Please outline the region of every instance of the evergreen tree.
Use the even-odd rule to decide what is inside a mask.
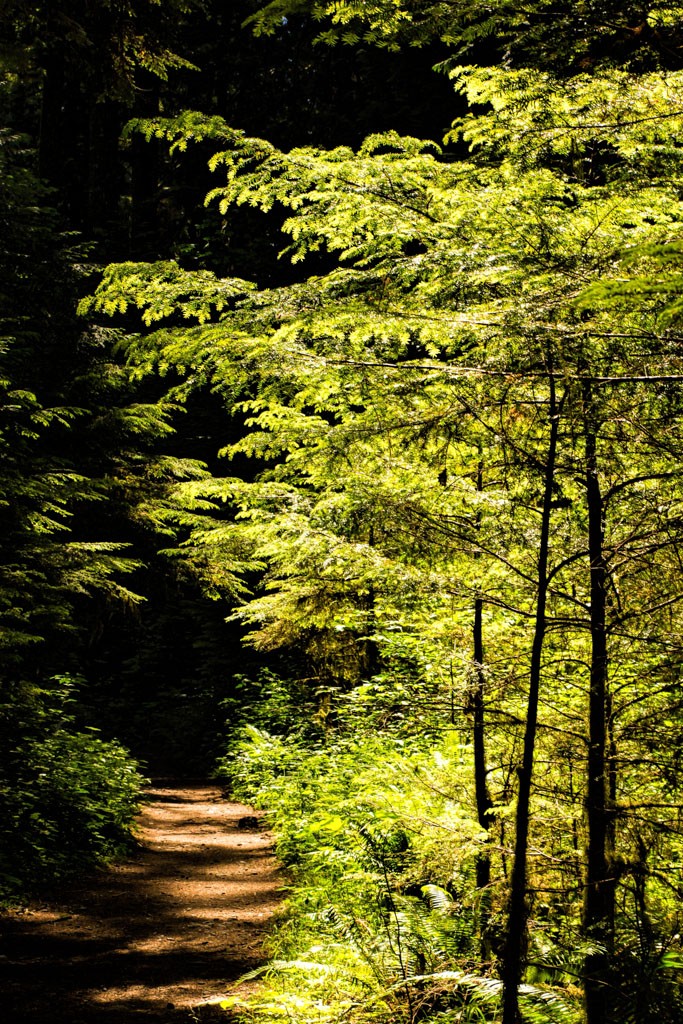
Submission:
[[[599,283],[613,266],[639,280],[639,261],[676,238],[682,210],[672,177],[676,149],[668,148],[678,76],[634,78],[620,71],[564,83],[537,73],[466,69],[456,73],[471,102],[491,104],[493,114],[471,115],[456,127],[475,149],[470,162],[444,162],[436,146],[389,134],[370,138],[359,151],[300,149],[286,153],[197,114],[140,126],[183,149],[191,139],[214,138],[225,147],[212,162],[228,168],[228,184],[211,194],[225,213],[232,203],[289,207],[290,252],[295,262],[322,248],[338,255],[339,267],[285,288],[253,292],[239,280],[217,281],[169,265],[111,267],[89,308],[113,313],[138,305],[148,325],[178,313],[198,326],[163,327],[130,343],[129,358],[148,371],[171,369],[189,375],[174,397],[204,381],[246,412],[251,433],[230,449],[271,465],[254,484],[234,479],[199,482],[185,491],[190,558],[200,544],[216,563],[237,570],[245,555],[270,566],[266,592],[247,603],[243,615],[256,625],[255,641],[269,645],[341,639],[340,658],[350,668],[345,638],[355,642],[358,662],[347,683],[362,679],[367,639],[377,648],[372,671],[391,662],[391,622],[429,646],[440,636],[423,632],[427,608],[438,608],[439,630],[455,585],[471,612],[481,600],[509,662],[528,665],[530,688],[518,681],[498,699],[496,711],[526,724],[515,832],[513,885],[503,967],[506,1024],[515,1024],[524,955],[528,891],[540,883],[526,872],[538,745],[557,764],[563,755],[551,740],[563,713],[546,676],[550,662],[584,702],[568,701],[578,743],[571,756],[584,763],[587,816],[584,911],[586,1011],[591,1024],[619,1013],[604,1000],[616,977],[615,937],[627,919],[616,920],[617,863],[631,862],[630,829],[621,779],[618,732],[642,697],[629,681],[648,660],[653,635],[663,638],[678,602],[668,557],[679,545],[646,494],[664,489],[676,507],[680,472],[672,449],[665,470],[659,452],[659,424],[676,414],[658,383],[678,379],[670,295],[660,290],[649,308],[632,311],[600,297]],[[654,595],[641,571],[642,543],[661,566]],[[480,483],[483,450],[505,482],[485,491]],[[202,522],[216,499],[230,503],[235,521]],[[628,631],[632,649],[624,656],[625,617],[647,624],[647,636]],[[636,389],[638,416],[626,414],[623,388]],[[611,602],[620,577],[629,580],[628,593]],[[622,530],[638,507],[640,530]],[[567,810],[579,826],[577,800]],[[592,666],[574,679],[574,665]],[[615,692],[627,718],[615,711]]]

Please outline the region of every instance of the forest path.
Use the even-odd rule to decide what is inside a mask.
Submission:
[[[148,790],[140,822],[141,847],[129,860],[62,890],[57,898],[0,919],[0,1019],[6,1024],[177,1024],[229,1018],[214,1005],[234,980],[263,961],[262,946],[271,918],[279,902],[281,880],[269,837],[260,832],[252,808],[224,801],[217,786],[165,782]]]

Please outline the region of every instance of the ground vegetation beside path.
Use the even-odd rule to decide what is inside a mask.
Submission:
[[[281,880],[270,839],[249,807],[226,802],[217,786],[164,782],[149,789],[140,822],[140,848],[128,861],[63,889],[57,897],[1,918],[0,980],[4,1024],[129,1024],[140,1021],[170,1024],[226,1017],[215,1005],[241,975],[257,966],[263,959],[263,942],[280,898]]]

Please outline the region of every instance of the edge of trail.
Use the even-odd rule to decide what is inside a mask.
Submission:
[[[178,1024],[207,1019],[229,1019],[215,1004],[234,989],[236,979],[265,962],[263,947],[274,914],[282,899],[282,877],[270,837],[252,808],[226,801],[217,785],[163,780],[147,789],[140,819],[140,846],[126,861],[64,887],[55,897],[0,917],[0,982],[4,1024],[133,1024]]]

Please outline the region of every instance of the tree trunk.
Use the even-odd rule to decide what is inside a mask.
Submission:
[[[475,601],[473,630],[474,652],[474,685],[472,693],[474,761],[476,802],[479,825],[486,831],[490,831],[492,803],[488,788],[488,771],[486,766],[484,688],[485,682],[482,622],[483,601],[479,597]],[[482,852],[478,861],[477,874],[477,884],[480,889],[486,886],[490,883],[490,858],[488,852]]]
[[[363,679],[370,680],[380,672],[380,659],[378,643],[372,638],[377,627],[376,618],[376,595],[374,586],[371,584],[368,589],[367,597],[363,603],[366,613],[364,629],[366,635],[362,643],[360,662],[360,672]],[[371,524],[368,534],[367,542],[369,547],[374,547],[375,543],[374,528]]]
[[[557,402],[552,370],[549,377],[550,391],[549,413],[550,433],[545,468],[544,490],[537,570],[538,586],[534,630],[529,675],[529,689],[522,761],[518,771],[518,797],[515,822],[515,838],[507,932],[502,971],[503,987],[503,1009],[502,1024],[519,1024],[518,992],[523,970],[527,912],[527,872],[530,802],[538,713],[543,648],[546,631],[546,610],[548,587],[548,564],[554,476],[556,461],[560,411]]]
[[[596,428],[590,420],[591,395],[587,387],[584,392],[586,420],[586,498],[588,517],[588,536],[590,567],[590,628],[591,650],[589,699],[589,743],[587,768],[586,815],[587,828],[586,875],[583,921],[583,927],[586,938],[600,947],[585,957],[585,1007],[587,1024],[603,1024],[608,1018],[608,983],[607,974],[613,942],[614,916],[614,881],[610,872],[611,820],[607,788],[608,776],[607,682],[608,664],[606,629],[606,602],[607,568],[604,551],[604,510],[597,465]]]
[[[491,877],[490,842],[489,834],[493,823],[492,804],[488,786],[488,772],[486,760],[485,731],[485,682],[483,628],[483,599],[477,596],[474,605],[473,636],[473,673],[471,697],[471,705],[473,717],[473,741],[475,796],[479,826],[487,833],[487,839],[478,855],[476,865],[476,886],[479,891],[480,911],[479,927],[482,951],[482,955],[486,958],[490,955],[489,932],[489,889]],[[477,475],[477,492],[483,491],[483,468],[480,462]],[[480,516],[478,516],[476,529],[480,529]]]
[[[493,806],[489,793],[485,743],[485,717],[484,690],[485,682],[482,619],[483,601],[478,597],[475,601],[473,631],[474,660],[473,669],[473,687],[471,697],[473,721],[474,775],[477,812],[479,825],[487,834],[486,840],[478,854],[476,864],[476,885],[479,892],[479,928],[482,956],[488,958],[491,952],[489,936],[490,901],[489,888],[491,879],[490,832],[493,822],[492,810]]]

